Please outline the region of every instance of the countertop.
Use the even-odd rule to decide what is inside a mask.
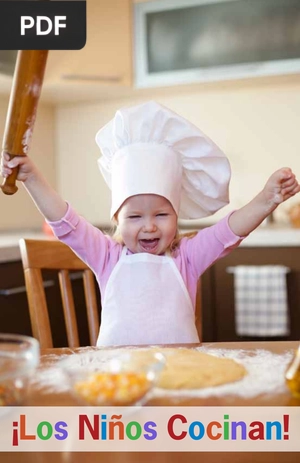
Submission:
[[[251,233],[248,237],[244,239],[240,246],[247,247],[295,247],[300,246],[300,228],[294,228],[290,226],[277,224],[273,224],[259,227]]]
[[[19,230],[19,231],[0,233],[0,263],[20,260],[21,258],[19,247],[19,241],[21,238],[34,239],[45,239],[43,240],[51,239],[55,239],[47,235],[40,231],[28,230]]]
[[[273,225],[260,226],[253,232],[241,243],[240,247],[300,247],[300,228],[293,228],[289,226],[277,224],[271,224]],[[40,231],[34,230],[21,230],[17,231],[0,233],[0,263],[12,261],[20,260],[19,241],[21,238],[40,239],[55,239]]]

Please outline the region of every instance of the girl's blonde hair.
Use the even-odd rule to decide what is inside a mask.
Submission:
[[[185,238],[191,239],[192,238],[197,235],[197,231],[188,232],[184,233],[180,233],[179,234],[178,229],[174,238],[166,252],[168,253],[170,252],[171,254],[177,250],[179,246],[182,239]]]

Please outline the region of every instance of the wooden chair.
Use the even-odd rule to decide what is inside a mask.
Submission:
[[[54,269],[58,271],[60,289],[61,293],[68,344],[69,347],[79,347],[79,342],[78,329],[69,271],[82,271],[90,341],[91,345],[96,345],[97,338],[99,330],[99,318],[97,304],[96,291],[94,277],[93,273],[81,259],[77,257],[71,249],[66,245],[58,241],[43,240],[21,239],[19,243],[24,271],[25,279],[33,336],[39,340],[41,348],[49,348],[53,347],[53,343],[48,310],[42,276],[42,270],[47,269]]]

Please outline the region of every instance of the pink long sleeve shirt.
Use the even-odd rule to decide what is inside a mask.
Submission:
[[[54,222],[48,222],[52,228],[54,233],[61,241],[65,243],[89,266],[94,273],[98,282],[100,289],[102,302],[103,301],[108,280],[114,267],[120,258],[122,252],[123,246],[78,215],[69,204],[65,215],[61,220]],[[209,267],[216,261],[238,246],[244,237],[236,236],[229,226],[228,221],[230,214],[216,224],[199,231],[194,238],[189,238],[185,237],[180,241],[180,245],[172,257],[182,277],[192,301],[194,308],[196,299],[197,283],[199,278],[205,271]]]

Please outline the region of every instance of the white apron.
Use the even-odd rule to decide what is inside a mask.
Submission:
[[[124,247],[120,259],[113,270],[107,284],[102,309],[100,333],[97,342],[97,346],[120,345],[127,345],[189,343],[198,343],[199,339],[195,324],[195,315],[191,299],[181,275],[172,258],[167,256],[159,256],[146,253],[126,254],[128,248]]]

